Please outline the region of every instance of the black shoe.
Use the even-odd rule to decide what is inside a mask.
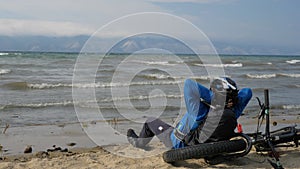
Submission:
[[[138,146],[137,142],[139,137],[137,135],[134,131],[133,129],[128,129],[127,134],[127,138],[129,143],[135,147],[139,147]]]

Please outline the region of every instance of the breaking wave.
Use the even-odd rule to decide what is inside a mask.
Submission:
[[[262,75],[258,74],[246,74],[246,77],[256,79],[264,79],[275,78],[276,76],[276,74],[260,74]]]
[[[300,109],[300,105],[283,105],[283,108],[286,109]]]
[[[99,83],[101,82],[95,83],[74,83],[76,84],[68,83],[58,83],[54,84],[48,83],[36,83],[18,82],[14,82],[6,84],[4,84],[5,87],[16,90],[33,89],[45,89],[58,88],[65,87],[69,88],[73,87],[78,88],[100,88],[119,87],[131,86],[156,85],[174,85],[179,84],[184,82],[184,80],[170,81],[166,80],[164,81],[145,81],[126,83]]]
[[[98,100],[98,101],[103,103],[106,102],[118,101],[131,100],[144,100],[152,98],[161,98],[176,99],[181,98],[184,96],[182,95],[155,95],[151,96],[141,95],[139,96],[122,97],[108,98]]]
[[[181,76],[182,77],[178,76],[174,76],[176,77],[164,74],[154,73],[152,74],[141,75],[141,77],[148,79],[161,79],[159,80],[164,79],[180,79],[185,80],[187,77]],[[193,79],[202,80],[208,80],[211,78],[208,76],[196,76],[192,77],[189,77],[189,78]]]
[[[42,108],[46,107],[61,106],[71,106],[73,105],[73,101],[64,101],[62,102],[43,103],[36,103],[20,104],[9,104],[4,106],[0,106],[2,109],[11,108]]]
[[[285,62],[291,64],[295,64],[299,62],[300,62],[300,60],[289,60]]]
[[[15,104],[0,105],[0,110],[8,109],[13,108],[36,108],[55,107],[60,107],[71,106],[76,105],[82,107],[95,108],[99,108],[97,103],[94,102],[96,101],[90,100],[92,101],[76,102],[75,102],[71,100],[64,100],[66,101],[58,102],[38,103]],[[153,98],[162,98],[175,99],[179,99],[183,97],[183,95],[154,95],[152,96],[143,95],[139,96],[121,97],[109,98],[105,98],[97,100],[98,103],[108,103],[116,101],[136,100],[145,100]]]
[[[5,56],[9,55],[9,53],[0,53],[0,56]]]
[[[193,64],[196,66],[211,67],[243,67],[243,64],[241,63],[234,63],[232,64]]]
[[[279,73],[277,74],[246,74],[247,79],[248,78],[259,79],[267,79],[279,77],[285,77],[296,78],[300,78],[300,74],[289,74],[283,73]]]
[[[0,75],[2,75],[10,73],[12,71],[9,69],[0,69]]]
[[[289,77],[295,78],[299,78],[300,76],[300,74],[285,74],[283,73],[281,74],[282,73],[278,74],[278,76]]]

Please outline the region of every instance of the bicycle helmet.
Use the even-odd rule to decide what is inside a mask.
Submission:
[[[210,88],[216,95],[220,95],[225,97],[226,96],[225,104],[227,105],[229,101],[233,103],[233,105],[237,104],[238,100],[238,91],[236,83],[231,79],[227,77],[221,77],[223,78],[218,78],[214,79],[212,83],[211,84]]]

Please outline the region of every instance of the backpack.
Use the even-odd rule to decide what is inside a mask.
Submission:
[[[187,134],[184,139],[185,144],[189,146],[192,145],[196,145],[205,142],[213,142],[225,140],[229,140],[231,138],[235,135],[234,131],[237,125],[237,120],[235,112],[231,109],[226,108],[222,111],[223,110],[215,110],[217,111],[221,111],[219,115],[221,115],[221,117],[217,126],[216,128],[214,125],[207,125],[208,127],[203,128],[205,123],[215,124],[217,118],[214,116],[206,117],[199,126],[199,127]]]

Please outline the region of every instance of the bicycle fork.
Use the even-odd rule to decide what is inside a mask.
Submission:
[[[280,162],[279,158],[279,154],[276,151],[272,143],[271,144],[270,129],[270,125],[269,108],[269,93],[268,89],[265,89],[264,92],[265,102],[264,113],[266,116],[266,124],[265,135],[267,143],[271,149],[273,157],[275,158],[275,162],[274,162],[269,159],[268,160],[271,165],[276,169],[283,169],[283,167]]]

